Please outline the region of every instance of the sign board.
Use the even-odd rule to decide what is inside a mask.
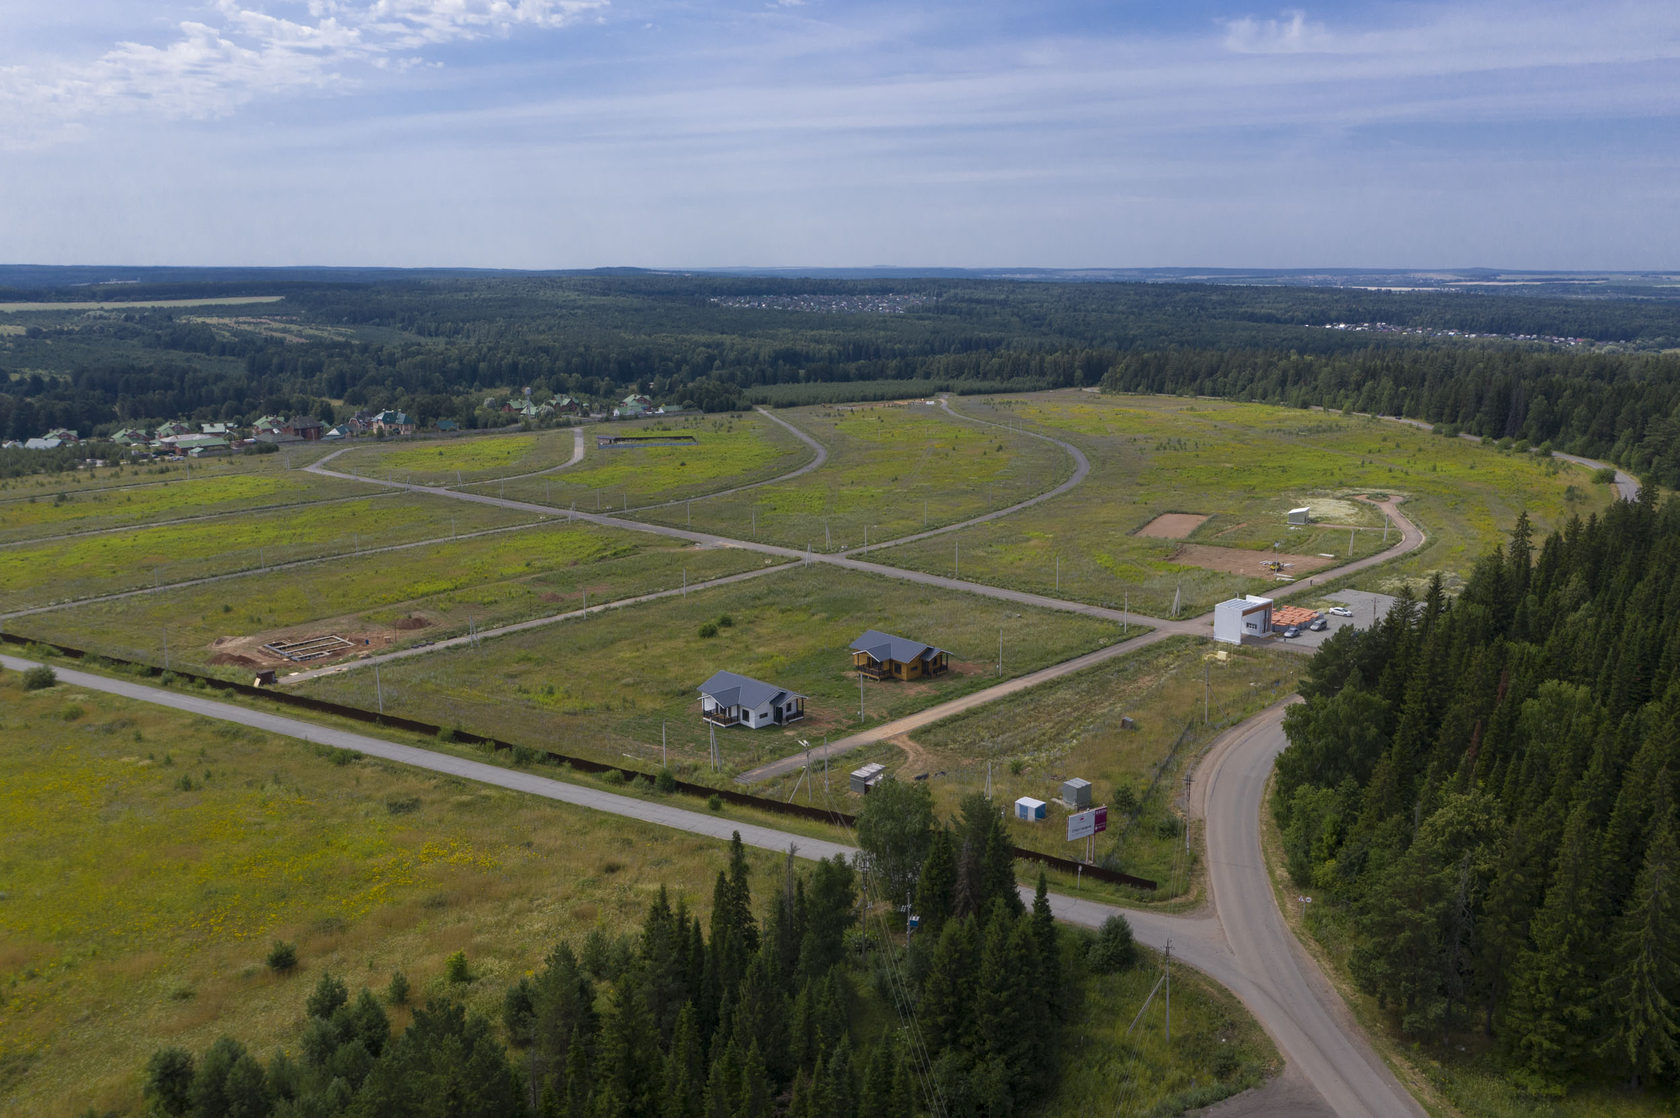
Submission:
[[[1071,841],[1090,837],[1095,834],[1105,832],[1107,823],[1107,807],[1103,806],[1067,816],[1067,840]]]

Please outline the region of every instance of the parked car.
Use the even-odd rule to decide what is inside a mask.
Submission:
[[[1327,612],[1332,615],[1343,617],[1353,617],[1353,611],[1349,608],[1342,606],[1334,606],[1329,608]]]
[[[1300,634],[1300,629],[1296,626],[1289,626],[1282,631],[1281,636],[1284,638],[1297,638]]]
[[[1308,629],[1315,632],[1327,629],[1327,620],[1321,617],[1314,620],[1308,625]]]

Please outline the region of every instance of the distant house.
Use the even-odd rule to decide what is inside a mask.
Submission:
[[[322,441],[339,441],[351,436],[352,432],[348,423],[335,425],[322,433]]]
[[[949,667],[949,653],[945,650],[915,641],[869,629],[850,645],[854,670],[875,679],[911,680],[943,674]]]
[[[576,416],[583,412],[583,405],[577,400],[569,395],[555,396],[551,402],[554,409],[559,414]]]
[[[649,414],[652,410],[654,405],[650,397],[637,393],[630,393],[613,410],[614,418],[636,418]]]
[[[197,433],[191,425],[178,421],[171,421],[159,426],[154,433],[156,439],[160,440],[185,435]]]
[[[275,435],[290,433],[285,430],[287,423],[284,417],[269,415],[260,417],[252,423],[253,434],[260,435],[266,434]]]
[[[231,444],[224,438],[200,434],[188,434],[173,437],[163,442],[178,454],[199,457],[221,455],[231,453]]]
[[[800,720],[804,715],[804,695],[728,671],[719,671],[699,687],[702,717],[707,722],[720,726],[743,724],[750,728],[784,724]]]
[[[229,424],[218,422],[202,422],[200,426],[201,434],[225,438],[229,436],[231,429]]]
[[[294,435],[306,441],[318,441],[322,438],[324,430],[323,423],[314,417],[296,417],[284,426],[283,433]]]
[[[416,425],[408,415],[399,411],[383,410],[372,417],[372,426],[374,430],[396,435],[413,435]]]
[[[63,440],[51,437],[35,437],[25,441],[23,448],[33,450],[46,450],[57,449],[64,444]]]
[[[153,436],[147,431],[137,428],[125,428],[116,432],[110,437],[111,441],[123,445],[148,445],[152,440]]]
[[[445,418],[438,421],[435,428],[440,432],[451,433],[460,431],[459,425],[455,420]]]

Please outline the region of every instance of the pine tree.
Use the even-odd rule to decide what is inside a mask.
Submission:
[[[916,901],[916,910],[920,920],[921,934],[936,940],[945,923],[954,912],[954,899],[957,871],[955,855],[950,834],[943,827],[935,830],[931,840],[928,855],[922,866],[918,881]]]
[[[976,992],[974,979],[979,963],[976,923],[972,916],[948,921],[934,951],[921,999],[919,1016],[929,1054],[935,1056],[947,1049],[966,1050],[971,1028],[971,998]]]

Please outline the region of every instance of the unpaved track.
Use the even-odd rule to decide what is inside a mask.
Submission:
[[[1200,970],[1233,991],[1264,1026],[1290,1064],[1323,1101],[1297,1111],[1367,1118],[1424,1114],[1377,1058],[1343,1003],[1295,941],[1276,908],[1260,849],[1258,814],[1274,757],[1283,748],[1282,707],[1277,705],[1218,738],[1193,778],[1191,810],[1206,819],[1209,906],[1207,912],[1182,916],[1135,910],[1054,894],[1051,908],[1059,920],[1095,928],[1112,915],[1125,914],[1141,943],[1159,949],[1170,940],[1174,957]],[[197,696],[55,666],[61,685],[110,693],[471,780],[720,839],[738,830],[747,845],[814,858],[853,854],[852,847],[675,807],[664,801],[621,796],[525,772],[447,755]],[[1276,1112],[1277,1087],[1252,1095],[1253,1113]],[[0,655],[0,666],[19,671],[35,666],[33,661]],[[1250,1114],[1241,1098],[1222,1111],[1229,1115]],[[1290,1080],[1292,1105],[1307,1102]]]

